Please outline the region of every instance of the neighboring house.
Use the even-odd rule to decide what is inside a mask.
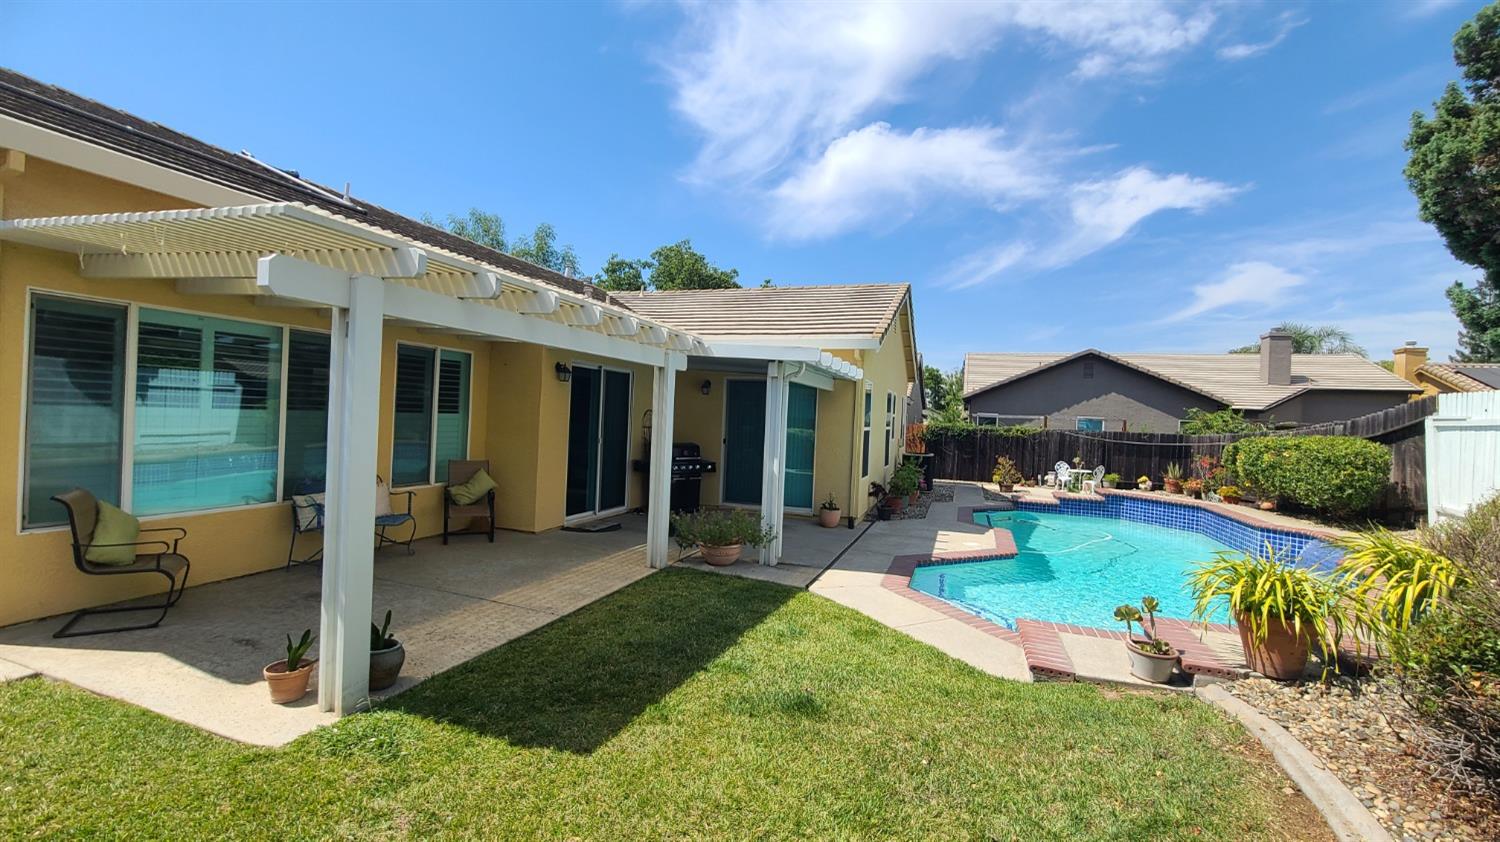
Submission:
[[[286,562],[293,494],[327,488],[327,523],[341,525],[325,536],[320,705],[343,712],[365,696],[367,662],[359,661],[369,625],[375,478],[414,492],[420,538],[439,532],[447,461],[486,458],[498,485],[498,526],[535,532],[645,507],[648,563],[666,566],[672,442],[695,441],[721,466],[705,487],[703,502],[756,506],[779,536],[785,510],[808,511],[831,493],[852,519],[866,513],[868,481],[886,478],[902,456],[898,402],[918,376],[910,289],[904,284],[615,296],[262,163],[19,74],[0,70],[0,395],[17,410],[0,416],[0,470],[14,478],[0,505],[13,526],[0,540],[7,587],[0,589],[0,626],[145,594],[138,577],[82,576],[72,568],[64,510],[49,497],[78,485],[127,510],[188,527],[194,585],[275,568]],[[772,565],[783,551],[778,537],[760,559]]]
[[[1500,390],[1500,363],[1428,363],[1428,348],[1418,346],[1415,342],[1409,342],[1393,351],[1393,370],[1396,375],[1421,388],[1423,396],[1447,393]]]
[[[1291,336],[1271,332],[1263,336],[1259,354],[1111,354],[1091,349],[1067,355],[1029,353],[967,354],[964,369],[964,404],[978,423],[1036,425],[1056,428],[1101,431],[1176,432],[1190,409],[1213,411],[1228,407],[1243,411],[1247,419],[1268,423],[1304,425],[1351,418],[1402,403],[1418,389],[1375,364],[1358,355],[1307,355],[1291,353]]]

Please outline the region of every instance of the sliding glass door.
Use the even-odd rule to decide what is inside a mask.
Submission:
[[[625,508],[629,442],[631,375],[627,372],[573,364],[571,383],[565,513],[570,519],[620,510]]]

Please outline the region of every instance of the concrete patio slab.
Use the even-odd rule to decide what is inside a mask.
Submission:
[[[10,661],[0,660],[0,683],[18,680],[33,676],[37,674],[34,670],[19,664]]]

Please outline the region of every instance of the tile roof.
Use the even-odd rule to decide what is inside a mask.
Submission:
[[[1416,369],[1420,373],[1425,373],[1461,391],[1484,391],[1500,389],[1500,363],[1427,363]]]
[[[1126,354],[1112,355],[1090,350],[1085,352],[1112,359],[1215,398],[1232,407],[1248,410],[1263,410],[1300,393],[1313,390],[1419,391],[1416,387],[1365,358],[1350,354],[1292,354],[1292,383],[1286,386],[1265,384],[1260,379],[1258,354]],[[964,392],[966,396],[1081,354],[1041,353],[970,353],[965,357]]]
[[[312,205],[339,216],[373,226],[409,240],[453,252],[527,278],[600,301],[610,301],[608,293],[587,282],[554,272],[354,197],[346,202],[333,190],[141,118],[0,67],[0,113],[143,160],[272,201],[294,201]]]
[[[644,316],[712,340],[807,336],[882,338],[909,295],[909,284],[836,285],[631,293],[615,293],[613,298]]]

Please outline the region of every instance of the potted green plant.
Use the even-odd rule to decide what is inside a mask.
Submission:
[[[893,473],[892,480],[892,492],[904,496],[908,505],[915,505],[919,499],[921,482],[921,473],[919,468],[909,462],[898,467]]]
[[[760,547],[775,539],[775,533],[763,526],[756,514],[742,509],[722,510],[703,510],[691,513],[674,514],[671,518],[677,544],[684,549],[696,547],[700,552],[704,561],[712,566],[728,566],[737,561],[745,546]]]
[[[878,482],[871,482],[867,494],[876,501],[877,520],[889,520],[893,512],[888,502],[889,494],[884,485]]]
[[[1239,631],[1246,662],[1257,672],[1276,680],[1292,680],[1303,676],[1311,647],[1318,646],[1326,663],[1333,663],[1337,650],[1337,615],[1345,590],[1331,580],[1309,570],[1284,563],[1269,546],[1260,554],[1220,551],[1211,560],[1200,563],[1188,575],[1188,589],[1195,598],[1194,617],[1207,623],[1211,615],[1225,603]]]
[[[909,496],[916,490],[916,480],[909,474],[898,469],[892,476],[887,487],[888,494],[887,501],[892,507],[894,511],[900,511],[904,508]]]
[[[1168,464],[1163,477],[1163,488],[1170,494],[1180,494],[1183,490],[1182,482],[1183,474],[1181,466],[1177,463],[1173,462]]]
[[[1142,491],[1149,492],[1153,489],[1153,481],[1147,476],[1143,475],[1137,479],[1137,488]]]
[[[1112,489],[1116,488],[1121,480],[1121,476],[1117,473],[1105,473],[1101,479],[1102,487]]]
[[[1242,499],[1242,492],[1238,487],[1231,485],[1225,485],[1218,489],[1218,493],[1222,502],[1232,505],[1239,504]]]
[[[833,528],[837,526],[841,518],[841,509],[832,492],[830,492],[819,508],[819,524],[825,528]]]
[[[396,682],[405,659],[405,651],[402,643],[389,634],[392,617],[391,609],[386,611],[382,625],[378,627],[372,622],[371,627],[371,652],[369,676],[369,690],[374,691],[386,689]]]
[[[1013,491],[1014,485],[1022,481],[1022,475],[1012,459],[1002,455],[997,458],[992,473],[992,480],[998,487],[1001,492],[1009,493]]]
[[[1159,609],[1159,601],[1151,596],[1143,596],[1139,610],[1131,604],[1122,604],[1115,609],[1113,618],[1126,624],[1127,630],[1125,645],[1131,663],[1131,673],[1137,677],[1150,682],[1164,684],[1170,680],[1180,654],[1167,642],[1159,638],[1156,631],[1155,614]],[[1133,632],[1134,623],[1139,623],[1142,629],[1142,637],[1136,637]]]
[[[315,640],[310,629],[306,629],[300,639],[294,643],[291,636],[287,635],[286,658],[271,663],[263,669],[263,675],[268,685],[272,702],[278,704],[287,704],[301,699],[306,693],[312,672],[316,665],[316,660],[305,658],[306,654]]]

